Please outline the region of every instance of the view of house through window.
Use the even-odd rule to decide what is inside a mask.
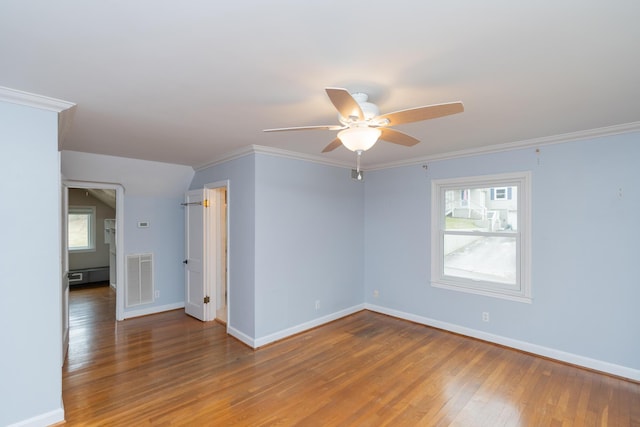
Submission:
[[[516,239],[515,232],[517,228],[517,187],[506,188],[468,188],[461,190],[445,190],[444,275],[461,277],[477,280],[485,280],[515,285],[516,281]],[[508,201],[506,197],[507,192],[513,196]],[[479,234],[478,232],[490,232],[490,235]]]
[[[523,231],[522,217],[528,218],[527,175],[521,174],[434,181],[433,198],[433,236],[439,236],[433,240],[432,281],[433,286],[449,287],[486,294],[495,294],[528,298],[528,265],[524,261],[528,260],[528,230]]]
[[[95,249],[95,207],[83,207],[74,206],[69,207],[68,218],[68,249],[71,251],[86,251]]]

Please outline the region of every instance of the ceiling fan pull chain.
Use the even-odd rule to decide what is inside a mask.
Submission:
[[[360,169],[361,156],[363,152],[363,150],[358,150],[356,151],[357,157],[356,168],[357,178],[358,180],[362,180],[362,175]]]

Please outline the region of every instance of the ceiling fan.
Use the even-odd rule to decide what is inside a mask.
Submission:
[[[264,132],[294,131],[301,130],[339,130],[337,137],[322,150],[323,153],[331,151],[342,145],[358,154],[358,160],[363,151],[368,150],[380,139],[388,142],[405,146],[412,146],[420,142],[418,139],[392,128],[392,126],[436,118],[463,112],[464,107],[461,101],[419,107],[402,110],[380,115],[379,109],[375,104],[368,102],[368,96],[363,93],[349,93],[348,89],[338,88],[326,88],[325,90],[330,100],[338,111],[338,119],[341,125],[327,125],[265,129]]]

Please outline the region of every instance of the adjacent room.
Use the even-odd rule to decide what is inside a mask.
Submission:
[[[0,425],[456,425],[461,426],[640,425],[640,288],[636,270],[640,171],[640,55],[635,55],[640,5],[629,1],[504,3],[334,2],[129,2],[29,2],[10,0],[0,2],[0,171],[7,252],[1,259],[4,359],[0,389]]]

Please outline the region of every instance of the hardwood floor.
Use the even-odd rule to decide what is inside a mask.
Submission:
[[[640,385],[390,317],[364,311],[255,351],[227,335],[219,322],[201,323],[179,310],[115,323],[114,292],[108,287],[75,289],[71,293],[71,322],[69,355],[63,370],[63,395],[67,425],[152,426],[184,425],[195,426],[237,425],[373,426],[640,426]]]

